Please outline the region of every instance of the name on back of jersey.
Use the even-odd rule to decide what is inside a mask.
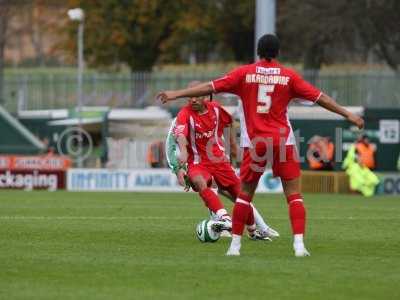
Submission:
[[[289,76],[273,75],[250,74],[246,74],[246,83],[252,83],[269,84],[273,84],[288,85],[290,78]]]

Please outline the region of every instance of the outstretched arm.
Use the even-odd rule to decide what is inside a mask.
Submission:
[[[213,91],[213,86],[211,82],[206,82],[192,87],[184,89],[176,90],[163,91],[158,94],[157,97],[162,103],[166,103],[173,100],[180,98],[189,97],[198,97],[208,95],[212,93]]]
[[[317,104],[326,109],[330,111],[338,114],[344,117],[349,121],[355,125],[361,130],[364,126],[364,120],[360,117],[352,113],[340,105],[333,99],[327,95],[323,93],[322,94],[317,102]]]

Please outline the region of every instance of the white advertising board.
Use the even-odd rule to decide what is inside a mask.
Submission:
[[[160,192],[176,192],[183,191],[183,187],[179,186],[175,175],[168,169],[118,169],[114,170],[110,169],[69,169],[67,173],[67,190],[72,191],[137,191]],[[271,171],[267,171],[261,178],[257,192],[277,193],[282,191],[281,180],[272,177]]]

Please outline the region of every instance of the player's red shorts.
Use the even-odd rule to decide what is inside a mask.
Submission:
[[[300,177],[300,164],[299,164],[297,151],[295,145],[286,145],[281,147],[283,153],[280,153],[279,146],[272,146],[273,152],[267,153],[267,145],[264,143],[258,143],[255,149],[244,148],[243,158],[240,170],[240,181],[250,183],[257,182],[263,174],[266,167],[272,167],[273,174],[275,177],[279,177],[283,180],[291,180]]]
[[[191,164],[188,166],[188,170],[187,174],[192,182],[195,176],[200,175],[206,180],[208,186],[211,186],[213,178],[216,183],[221,189],[228,189],[233,186],[240,186],[240,180],[236,174],[230,163],[226,162],[222,162],[218,163],[207,163]]]

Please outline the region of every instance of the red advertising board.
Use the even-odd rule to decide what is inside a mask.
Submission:
[[[11,169],[11,157],[9,156],[0,156],[0,170],[7,169]]]
[[[33,156],[0,155],[0,189],[22,189],[26,190],[39,189],[55,190],[60,189],[65,189],[66,171],[71,165],[71,160],[64,156],[53,155]]]
[[[0,170],[0,189],[20,189],[27,190],[40,189],[44,189],[52,191],[59,189],[65,189],[65,171],[50,171],[26,170],[22,171]]]
[[[2,155],[0,158],[0,169],[13,170],[51,170],[64,171],[68,169],[71,165],[71,161],[68,157],[55,155],[31,156]]]

